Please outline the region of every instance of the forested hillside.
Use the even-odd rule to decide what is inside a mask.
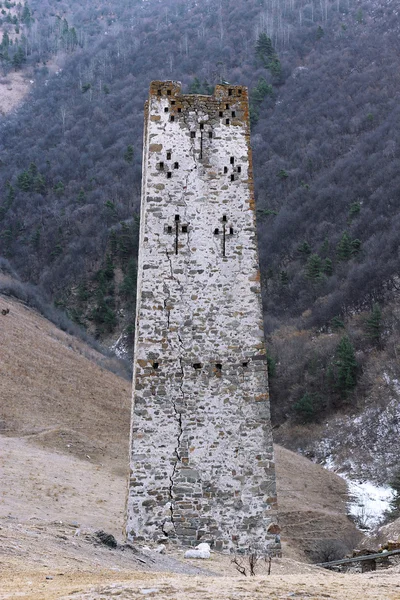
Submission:
[[[143,106],[151,79],[175,79],[183,81],[185,91],[209,93],[221,79],[250,87],[253,150],[264,295],[265,322],[270,339],[270,369],[274,416],[278,424],[290,419],[302,423],[317,420],[331,412],[361,405],[374,383],[366,379],[371,359],[385,355],[392,367],[389,377],[397,378],[395,355],[400,336],[396,305],[400,221],[399,210],[399,17],[391,0],[279,0],[120,1],[116,3],[32,0],[23,7],[15,7],[24,33],[10,45],[11,29],[18,26],[5,4],[0,59],[3,79],[14,69],[30,67],[35,82],[24,105],[0,121],[0,251],[25,280],[39,285],[58,306],[65,307],[72,318],[110,342],[124,332],[126,348],[133,330]]]

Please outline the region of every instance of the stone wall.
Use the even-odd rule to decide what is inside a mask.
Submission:
[[[219,549],[245,548],[255,543],[274,551],[279,549],[274,463],[269,408],[266,355],[263,328],[250,145],[247,88],[217,85],[214,96],[181,95],[179,82],[152,82],[145,117],[142,197],[131,448],[131,471],[127,516],[127,534],[129,539],[152,540],[174,540],[190,546],[206,540]]]

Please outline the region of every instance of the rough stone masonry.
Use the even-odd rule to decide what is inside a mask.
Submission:
[[[219,84],[213,96],[182,95],[179,82],[153,81],[145,110],[142,197],[131,443],[131,470],[127,511],[127,535],[130,540],[173,540],[189,546],[208,541],[218,550],[244,550],[254,544],[274,552],[280,550],[275,484],[275,475],[268,394],[267,367],[262,314],[251,157],[247,88]]]

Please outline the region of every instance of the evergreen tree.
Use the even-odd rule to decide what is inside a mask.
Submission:
[[[330,276],[333,274],[333,264],[331,259],[330,258],[326,258],[323,264],[323,271],[325,275]]]
[[[351,257],[353,252],[353,248],[349,234],[345,231],[342,236],[337,246],[337,254],[338,260],[343,261],[348,261]]]
[[[129,163],[132,163],[134,155],[134,150],[132,145],[128,145],[125,153],[124,156],[125,161]]]
[[[269,60],[275,56],[275,51],[273,47],[271,39],[267,35],[266,33],[261,33],[258,38],[256,45],[256,54],[261,60],[265,67],[267,66]]]
[[[297,247],[298,252],[304,257],[308,257],[311,253],[311,247],[309,243],[305,240]]]
[[[357,378],[357,364],[354,351],[354,348],[350,340],[346,334],[341,339],[336,351],[337,360],[336,361],[337,374],[336,381],[336,386],[339,391],[345,395],[355,387]]]
[[[306,423],[310,422],[314,420],[316,415],[316,408],[314,399],[312,395],[306,392],[293,406],[293,409],[296,415],[298,420],[302,423]]]
[[[366,319],[365,326],[367,333],[367,335],[372,342],[379,345],[381,341],[382,327],[382,313],[379,304],[374,304],[371,312],[369,317]]]
[[[312,254],[309,258],[306,265],[306,277],[313,283],[315,283],[321,279],[322,271],[322,261],[318,254]]]
[[[18,46],[17,50],[13,56],[12,60],[12,64],[15,70],[16,71],[21,68],[26,59],[25,60],[25,55],[22,47]]]

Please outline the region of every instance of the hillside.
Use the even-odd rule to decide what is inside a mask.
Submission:
[[[35,81],[28,99],[16,112],[0,119],[0,253],[8,259],[24,280],[39,285],[72,319],[124,355],[132,354],[141,160],[143,105],[151,79],[180,79],[186,91],[209,93],[220,79],[249,86],[265,323],[269,344],[272,410],[279,440],[292,449],[301,450],[319,460],[331,459],[360,476],[387,483],[398,475],[398,347],[400,340],[398,309],[399,209],[398,68],[400,23],[397,8],[391,0],[283,0],[227,0],[223,2],[166,0],[162,5],[156,0],[108,3],[31,1],[24,26],[24,68],[31,68]],[[14,68],[2,51],[1,66],[6,77]],[[19,43],[8,51],[17,56]]]
[[[0,314],[2,344],[0,389],[2,426],[0,437],[1,496],[0,501],[1,561],[1,598],[23,596],[29,600],[54,600],[58,598],[85,598],[89,600],[118,596],[137,598],[150,594],[167,599],[207,599],[217,594],[223,600],[234,597],[258,599],[265,598],[265,589],[278,598],[289,597],[301,589],[308,598],[328,597],[338,600],[361,596],[367,600],[381,598],[383,588],[388,599],[396,598],[398,583],[398,566],[387,571],[363,575],[339,575],[299,562],[290,557],[301,558],[306,547],[316,545],[318,538],[332,536],[356,540],[355,531],[345,516],[345,486],[340,478],[280,447],[276,447],[279,495],[284,538],[285,557],[272,561],[272,574],[266,577],[265,568],[261,563],[256,577],[247,579],[237,575],[230,558],[215,554],[205,566],[182,560],[181,553],[169,548],[163,557],[154,552],[122,546],[112,549],[100,544],[93,533],[98,527],[113,533],[121,540],[127,471],[129,404],[129,390],[126,382],[98,365],[99,356],[90,348],[61,331],[31,309],[8,297],[0,296],[0,309],[10,309],[6,315]]]
[[[9,308],[9,313],[1,316],[2,350],[0,396],[2,400],[0,409],[3,493],[0,508],[2,519],[10,515],[21,523],[36,517],[48,521],[76,521],[87,527],[102,527],[119,536],[122,530],[128,460],[130,409],[130,387],[128,383],[96,364],[96,353],[81,342],[62,332],[35,312],[16,301],[0,295],[0,309]],[[356,530],[346,516],[346,485],[338,476],[278,446],[277,451],[278,490],[284,541],[289,556],[304,557],[304,552],[311,552],[320,539],[332,538],[354,543],[357,538]]]

